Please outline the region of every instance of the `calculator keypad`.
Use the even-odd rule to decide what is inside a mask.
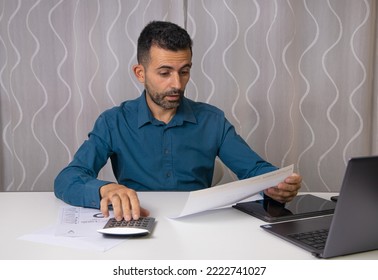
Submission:
[[[155,218],[151,217],[142,217],[137,220],[132,220],[128,221],[124,220],[118,221],[114,218],[110,218],[106,225],[105,224],[104,229],[111,228],[133,228],[144,229],[148,231],[149,232],[151,232],[155,222]]]

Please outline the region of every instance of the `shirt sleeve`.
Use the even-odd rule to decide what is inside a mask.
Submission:
[[[251,147],[243,140],[241,136],[237,134],[233,125],[225,118],[224,125],[222,142],[218,154],[221,160],[236,174],[239,179],[244,179],[256,176],[273,171],[279,169],[270,163],[264,160],[264,159],[251,149]]]
[[[106,163],[111,154],[109,129],[108,128],[105,119],[101,115],[96,122],[93,131],[89,134],[89,138],[81,146],[76,153],[71,163],[59,173],[54,182],[54,194],[60,199],[71,205],[92,208],[100,208],[100,195],[99,191],[100,187],[111,182],[97,179],[98,174],[100,170]]]

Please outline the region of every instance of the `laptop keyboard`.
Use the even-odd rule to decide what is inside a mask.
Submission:
[[[319,250],[324,249],[329,230],[327,229],[322,229],[324,230],[319,230],[301,233],[292,234],[288,235],[288,236],[314,248]]]

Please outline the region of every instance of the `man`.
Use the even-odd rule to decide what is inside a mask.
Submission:
[[[117,220],[129,220],[149,215],[149,210],[141,208],[136,191],[191,191],[210,187],[214,166],[214,162],[217,155],[241,180],[278,169],[260,158],[235,131],[234,127],[227,120],[222,111],[208,104],[193,101],[184,97],[185,87],[189,80],[192,63],[192,41],[187,32],[176,24],[165,22],[151,22],[144,28],[139,37],[137,54],[138,64],[132,67],[137,80],[143,84],[145,89],[139,98],[124,103],[101,114],[88,138],[78,150],[72,162],[60,172],[55,181],[55,195],[69,204],[86,207],[99,208],[104,215],[108,216],[108,205],[112,205]],[[263,192],[277,201],[286,202],[295,197],[300,187],[301,176],[295,173],[277,186],[269,188]],[[117,183],[97,179],[98,172],[106,163],[110,157]]]

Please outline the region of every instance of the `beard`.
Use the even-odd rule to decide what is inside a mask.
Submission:
[[[175,89],[165,92],[152,92],[147,84],[145,84],[145,86],[146,92],[154,103],[164,109],[172,109],[176,108],[180,105],[181,99],[182,99],[184,95],[184,91],[183,90]],[[168,100],[165,98],[170,96],[178,96],[180,97],[176,100]]]

